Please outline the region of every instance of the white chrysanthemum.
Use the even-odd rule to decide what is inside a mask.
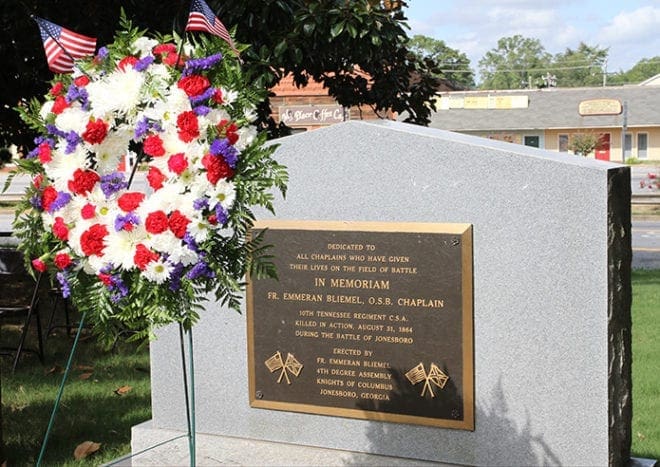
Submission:
[[[109,265],[107,261],[102,257],[94,255],[91,256],[87,257],[85,268],[86,272],[87,271],[91,270],[93,275],[97,275],[105,268]]]
[[[191,250],[184,244],[179,241],[177,244],[171,245],[168,249],[169,256],[167,260],[173,264],[182,263],[185,267],[196,263],[199,261],[199,256],[195,252]]]
[[[178,136],[176,128],[169,127],[165,133],[161,133],[160,136],[163,142],[163,146],[167,155],[171,155],[181,153],[187,153],[188,148],[188,144],[182,141]],[[168,159],[165,155],[164,159]]]
[[[74,131],[79,134],[85,133],[86,126],[89,120],[90,114],[75,104],[63,110],[55,119],[55,124],[57,128],[65,132]]]
[[[147,232],[140,226],[135,226],[132,231],[121,230],[120,232],[111,231],[106,239],[107,246],[106,251],[106,258],[116,266],[120,267],[124,270],[129,270],[135,267],[134,258],[137,245],[147,239]]]
[[[54,101],[50,100],[47,100],[43,105],[40,110],[39,114],[42,120],[46,120],[46,119],[51,112],[54,104]]]
[[[79,146],[72,154],[65,154],[66,142],[64,141],[59,143],[54,151],[51,152],[52,160],[44,166],[47,176],[54,181],[53,184],[58,191],[68,190],[68,181],[72,179],[74,172],[78,169],[85,169],[89,167],[89,162],[86,157],[86,152]]]
[[[257,135],[256,127],[252,126],[247,126],[239,129],[237,133],[238,133],[239,137],[238,141],[235,143],[234,147],[240,151],[244,150],[248,146],[254,141]]]
[[[203,217],[199,215],[196,215],[191,218],[191,222],[188,226],[187,230],[197,243],[201,243],[207,240],[211,231],[211,227],[208,221]]]
[[[134,133],[129,130],[125,128],[108,133],[103,142],[97,145],[92,145],[91,148],[95,153],[95,158],[97,162],[97,170],[100,175],[106,174],[116,170],[122,156],[128,152],[129,143]]]
[[[144,200],[137,209],[137,213],[144,221],[150,213],[161,210],[167,213],[177,209],[179,193],[179,187],[170,183],[165,183],[162,188],[156,191]]]
[[[153,48],[159,44],[158,40],[153,39],[143,36],[141,36],[134,41],[131,47],[131,52],[135,53],[142,57],[150,55]]]
[[[244,117],[247,121],[251,122],[255,120],[256,120],[257,116],[258,116],[254,108],[245,108],[244,111]]]
[[[218,181],[213,190],[209,194],[209,206],[212,210],[218,203],[225,209],[228,210],[232,207],[236,197],[235,186],[232,182],[223,179]]]
[[[163,284],[168,280],[173,269],[172,265],[162,260],[157,260],[148,263],[143,273],[146,279],[157,284]]]
[[[191,110],[190,100],[184,91],[175,86],[168,89],[161,100],[156,101],[153,105],[145,109],[141,114],[152,120],[160,121],[165,126],[169,125],[176,126],[176,117],[182,112]]]
[[[107,76],[101,80],[89,83],[86,88],[88,93],[89,99],[94,116],[98,118],[102,118],[107,114],[115,112],[126,115],[130,113],[140,102],[141,91],[145,80],[144,74],[128,67],[125,71],[117,70]]]
[[[177,238],[169,229],[159,234],[148,234],[148,238],[144,243],[147,247],[155,251],[168,254],[180,246],[182,242],[181,239]]]
[[[230,90],[223,88],[221,88],[222,98],[224,106],[225,105],[230,105],[237,100],[239,94],[238,92],[234,90]]]
[[[231,116],[222,108],[214,108],[206,115],[206,119],[213,125],[217,125],[220,121],[225,120],[231,120]]]

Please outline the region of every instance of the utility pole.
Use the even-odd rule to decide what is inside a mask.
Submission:
[[[603,87],[606,87],[607,83],[607,66],[608,62],[607,57],[604,62],[603,71]]]
[[[625,146],[627,126],[627,101],[624,101],[622,107],[622,134],[621,139],[622,161],[624,164],[626,159],[625,156]]]

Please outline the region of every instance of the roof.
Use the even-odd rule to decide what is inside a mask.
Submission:
[[[471,109],[455,108],[440,110],[432,114],[430,127],[456,131],[530,130],[553,129],[622,127],[625,113],[628,127],[660,126],[660,86],[621,86],[615,87],[581,88],[554,88],[518,90],[476,91],[442,93],[442,98],[482,98],[512,97],[511,101],[526,102],[522,108],[475,108]],[[611,99],[618,100],[626,110],[619,115],[580,115],[578,109],[580,102],[591,99]]]

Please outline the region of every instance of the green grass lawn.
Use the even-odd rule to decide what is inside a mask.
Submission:
[[[633,273],[632,282],[633,288],[633,400],[632,451],[634,456],[646,458],[660,459],[660,274],[660,270],[638,270]]]
[[[67,384],[44,460],[44,465],[66,465],[95,466],[115,459],[130,452],[130,431],[132,426],[151,418],[148,350],[125,344],[118,345],[113,351],[102,351],[91,337],[79,342],[74,366]],[[6,455],[11,466],[35,465],[72,341],[62,329],[50,336],[46,343],[47,362],[43,367],[34,356],[27,356],[15,374],[11,376],[9,359],[2,358],[2,416]],[[659,375],[660,348],[660,270],[644,271],[633,272],[633,439],[632,450],[633,456],[660,459],[660,379]],[[85,440],[102,444],[100,450],[84,460],[75,461],[73,454],[76,447]],[[2,327],[3,339],[16,328]],[[122,387],[129,388],[124,395],[117,394]]]

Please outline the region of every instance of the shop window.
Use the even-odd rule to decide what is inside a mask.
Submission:
[[[628,158],[632,157],[632,134],[630,133],[626,133],[624,137],[624,160],[628,159]]]
[[[538,148],[540,147],[540,137],[538,136],[524,136],[524,145],[527,146]]]
[[[569,135],[567,134],[559,134],[558,137],[558,146],[559,152],[568,152]]]
[[[637,157],[640,159],[647,159],[648,155],[648,133],[637,133]]]

